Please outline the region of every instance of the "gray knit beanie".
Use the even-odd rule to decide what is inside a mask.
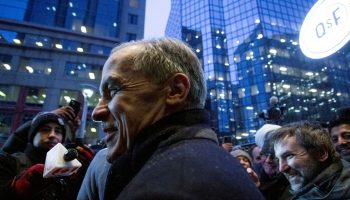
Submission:
[[[250,155],[245,151],[240,149],[238,149],[231,151],[230,154],[235,157],[242,156],[246,157],[246,159],[247,157],[250,163],[250,166],[252,166],[253,162],[252,164],[252,159]]]
[[[33,118],[35,119],[32,120],[30,129],[28,133],[28,141],[29,143],[33,143],[33,140],[38,131],[40,127],[47,123],[52,122],[56,123],[61,127],[63,131],[62,133],[63,137],[62,141],[64,141],[65,135],[66,135],[66,131],[64,121],[61,117],[53,113],[47,112],[42,112],[44,113],[40,113]]]

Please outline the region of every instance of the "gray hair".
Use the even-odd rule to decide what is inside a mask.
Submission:
[[[176,73],[183,73],[189,78],[190,84],[190,90],[187,98],[186,109],[195,108],[204,108],[206,93],[206,86],[204,78],[203,70],[199,61],[199,60],[193,50],[183,42],[179,40],[170,38],[158,38],[160,39],[141,40],[124,43],[116,47],[112,50],[112,54],[121,49],[133,46],[137,46],[139,48],[132,53],[127,57],[131,70],[138,72],[149,78],[154,84],[163,84]]]
[[[306,149],[307,152],[314,156],[319,154],[325,148],[329,156],[327,162],[335,161],[340,159],[340,158],[335,149],[328,133],[324,128],[322,128],[320,124],[316,122],[302,121],[301,122],[297,122],[286,125],[279,129],[275,130],[273,135],[269,138],[273,144],[277,144],[287,137],[296,137],[296,140],[299,145]]]

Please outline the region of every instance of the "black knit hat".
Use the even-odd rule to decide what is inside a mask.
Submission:
[[[52,122],[56,123],[61,127],[63,131],[62,132],[63,137],[62,141],[64,141],[66,130],[63,118],[53,113],[47,112],[45,112],[37,114],[32,121],[30,129],[28,133],[28,141],[29,143],[33,143],[33,140],[38,131],[40,127],[47,123]]]
[[[330,130],[334,127],[343,124],[350,124],[350,107],[344,107],[337,109],[335,118],[329,122],[329,130]]]

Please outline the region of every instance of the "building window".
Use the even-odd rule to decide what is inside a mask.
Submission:
[[[12,57],[13,56],[9,55],[0,54],[0,69],[4,71],[10,71],[12,68],[11,63]]]
[[[128,23],[130,24],[137,25],[138,23],[138,16],[134,14],[128,14]]]
[[[10,131],[11,131],[11,127],[13,114],[12,112],[1,112],[0,115],[0,148],[6,140],[9,135]]]
[[[139,4],[139,0],[129,0],[129,6],[131,7],[138,8]]]
[[[68,105],[71,100],[78,100],[79,92],[81,91],[69,90],[61,90],[59,104],[60,106],[64,106]]]
[[[41,107],[44,103],[46,97],[46,93],[44,89],[40,88],[28,88],[28,95],[26,97],[26,105],[29,106],[37,106]]]
[[[16,105],[16,102],[18,101],[19,91],[20,93],[20,88],[17,86],[4,85],[0,85],[0,105]]]
[[[126,40],[129,41],[136,40],[137,36],[136,38],[136,34],[132,33],[127,33],[126,36]]]
[[[32,58],[28,58],[22,57],[20,60],[20,71],[32,74],[43,74],[47,75],[51,74],[52,70],[52,64],[51,60],[41,59]]]
[[[67,62],[65,66],[65,74],[68,76],[70,76],[82,78],[86,78],[92,80],[94,80],[101,77],[102,66],[98,65],[94,65],[82,63],[77,63]]]

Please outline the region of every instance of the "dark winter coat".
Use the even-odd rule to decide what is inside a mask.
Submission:
[[[295,193],[293,195],[295,196],[291,199],[305,200],[314,199],[333,199],[331,200],[340,199],[338,200],[350,199],[350,169],[349,164],[345,161],[341,162],[341,160],[334,162],[323,171],[311,182],[305,186]]]
[[[107,178],[105,192],[105,199],[120,199],[124,200],[133,199],[229,199],[238,199],[242,200],[247,199],[264,199],[240,163],[222,148],[218,144],[216,135],[209,126],[210,118],[206,111],[200,109],[196,110],[189,110],[173,114],[164,118],[147,128],[138,135],[135,145],[131,150],[117,158],[113,163],[111,167]]]

